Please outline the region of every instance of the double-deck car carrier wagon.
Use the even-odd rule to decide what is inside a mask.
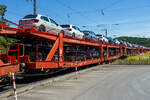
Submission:
[[[54,69],[60,69],[72,67],[79,67],[92,64],[111,61],[119,58],[125,56],[135,55],[149,51],[149,49],[137,47],[130,47],[123,45],[118,45],[106,43],[104,43],[100,41],[99,42],[89,41],[83,39],[79,39],[70,37],[66,37],[63,35],[63,31],[58,34],[58,35],[54,33],[42,32],[34,30],[34,28],[30,29],[16,28],[10,27],[5,24],[1,22],[0,25],[0,35],[6,37],[14,38],[18,40],[18,42],[16,43],[8,43],[7,46],[5,55],[3,52],[4,51],[2,42],[0,45],[1,46],[0,57],[0,77],[3,77],[8,75],[8,73],[13,72],[20,72],[28,74],[40,73],[40,71],[44,71],[44,73],[49,73]]]

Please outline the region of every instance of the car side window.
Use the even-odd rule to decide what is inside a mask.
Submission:
[[[76,29],[75,25],[74,27],[73,25],[72,28]]]
[[[43,16],[41,16],[41,19],[45,21],[49,22],[49,19],[47,17]]]
[[[50,22],[53,24],[58,25],[54,20],[50,19]]]
[[[71,27],[79,31],[81,30],[78,28],[79,27],[74,26]]]
[[[75,28],[79,31],[81,30],[77,27]]]

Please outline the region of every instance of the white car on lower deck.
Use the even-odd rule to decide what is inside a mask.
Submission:
[[[83,39],[84,35],[83,31],[82,33],[79,28],[73,25],[60,25],[63,29],[64,27],[64,31],[65,30],[71,31],[69,32],[73,35],[71,36],[75,38]]]

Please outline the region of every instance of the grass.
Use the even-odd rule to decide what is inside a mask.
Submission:
[[[145,53],[147,54],[133,56],[128,57],[124,59],[117,60],[112,64],[123,64],[134,65],[138,64],[145,65],[150,64],[150,52]]]

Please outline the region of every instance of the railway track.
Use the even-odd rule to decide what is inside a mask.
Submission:
[[[56,78],[59,78],[60,76],[62,77],[66,75],[74,73],[73,74],[73,76],[75,76],[74,71],[75,73],[75,68],[65,68],[67,69],[63,69],[55,72],[43,74],[42,73],[40,74],[31,75],[29,74],[17,74],[16,76],[16,80],[17,90],[23,88],[23,87],[27,87],[32,85],[33,88],[35,83],[36,85],[34,86],[38,85],[46,80],[52,80]],[[8,96],[12,94],[10,93],[13,93],[13,88],[12,81],[10,80],[8,81],[6,81],[0,84],[0,97],[4,97],[3,96],[3,94],[5,94],[4,96]],[[78,71],[85,70],[87,70],[93,67],[96,67],[94,66],[98,64],[95,64],[93,65],[81,67],[78,68]],[[27,88],[25,91],[28,90]],[[23,89],[22,91],[24,91]]]

